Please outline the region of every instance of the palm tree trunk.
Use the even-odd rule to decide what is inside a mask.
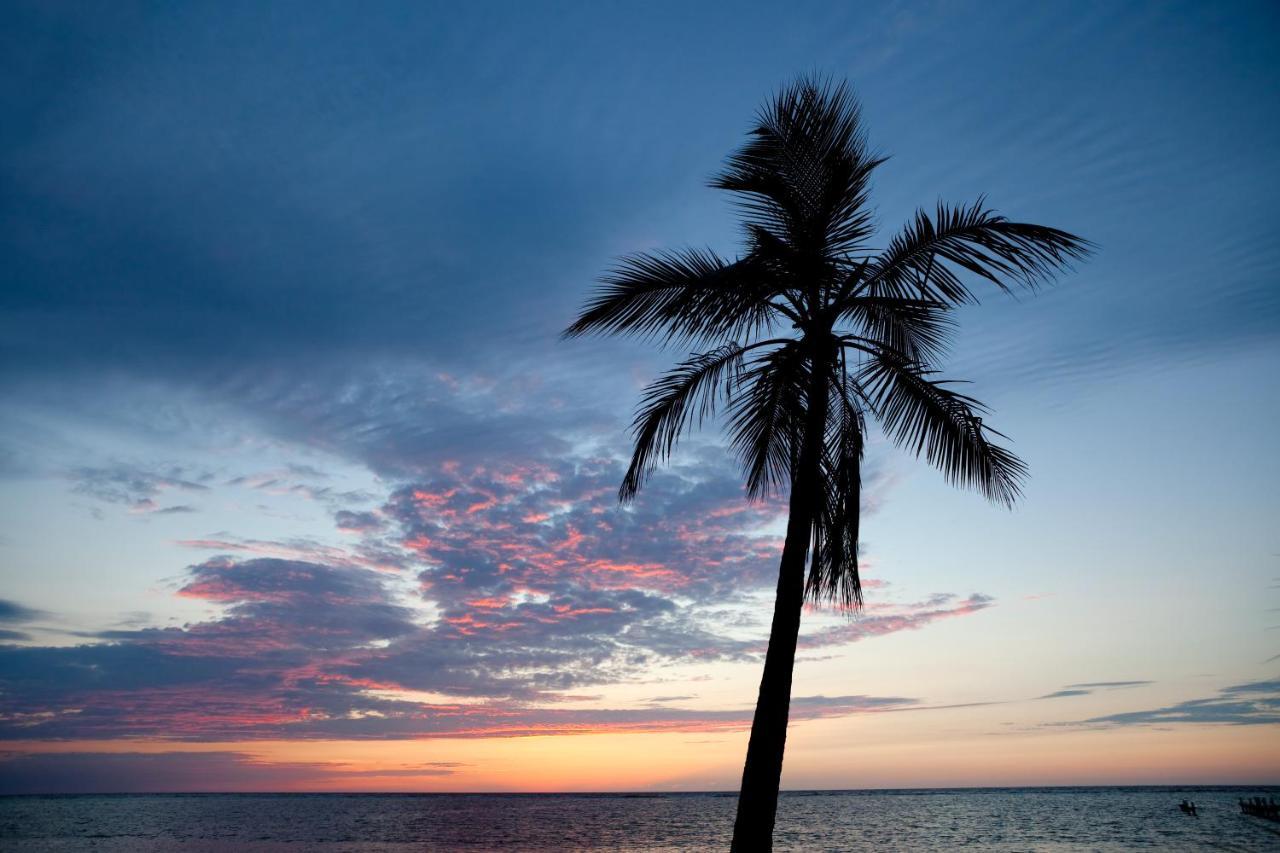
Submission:
[[[821,456],[828,399],[824,372],[815,368],[808,398],[809,412],[802,449],[792,479],[787,532],[781,559],[771,632],[743,774],[732,845],[733,853],[771,850],[787,730],[793,671],[804,597],[805,573],[814,518],[817,508]]]

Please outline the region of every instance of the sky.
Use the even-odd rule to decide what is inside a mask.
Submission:
[[[1098,244],[1095,255],[1041,294],[966,307],[947,376],[968,380],[1032,473],[1016,509],[994,508],[873,435],[867,457],[862,550],[867,606],[856,616],[811,607],[804,616],[784,788],[1280,782],[1280,461],[1273,438],[1280,413],[1280,160],[1279,8],[1269,3],[928,3],[644,4],[10,3],[0,38],[0,732],[0,792],[223,790],[474,791],[736,789],[767,636],[785,507],[745,501],[740,476],[713,427],[688,440],[631,507],[616,504],[632,412],[645,383],[685,354],[624,340],[558,338],[600,275],[623,253],[692,245],[732,254],[740,243],[731,200],[706,185],[770,94],[802,73],[847,80],[860,95],[872,148],[890,156],[872,183],[883,244],[921,207],[985,199],[1000,214],[1074,231]]]

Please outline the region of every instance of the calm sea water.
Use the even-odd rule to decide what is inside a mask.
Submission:
[[[727,850],[736,798],[726,794],[590,795],[156,795],[0,797],[0,851],[295,851],[565,850]],[[980,851],[1280,850],[1280,825],[1239,814],[1237,797],[1280,794],[1275,788],[1079,788],[822,792],[783,793],[774,848],[801,851],[901,851],[966,849]],[[1198,803],[1199,818],[1183,815],[1176,806],[1185,797]]]

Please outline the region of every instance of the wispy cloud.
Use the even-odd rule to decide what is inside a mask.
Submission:
[[[381,530],[385,525],[384,519],[379,515],[373,512],[358,512],[347,510],[340,510],[334,514],[334,519],[338,529],[345,532],[360,533],[366,533]]]
[[[6,626],[19,625],[40,619],[48,615],[41,611],[30,608],[9,600],[0,599],[0,641],[20,641],[32,639],[26,631]]]
[[[110,467],[82,467],[69,472],[74,491],[102,502],[125,505],[134,513],[172,514],[197,511],[191,504],[161,505],[157,500],[162,494],[172,491],[189,492],[207,492],[212,475],[208,473],[189,472],[180,466],[156,467],[114,462]]]
[[[0,755],[0,794],[29,793],[105,793],[275,791],[297,789],[323,789],[347,782],[376,778],[390,783],[453,775],[462,765],[453,761],[368,768],[325,762],[265,761],[246,753],[231,751],[177,751],[161,752],[12,752]]]
[[[955,594],[938,594],[923,601],[906,604],[872,602],[867,605],[863,614],[841,625],[828,627],[805,635],[799,644],[804,648],[846,644],[869,638],[904,630],[917,630],[940,620],[970,615],[994,606],[995,598],[983,594],[975,593],[963,598]]]
[[[42,611],[30,608],[10,600],[0,599],[0,622],[26,622],[41,618],[47,614]]]
[[[1148,685],[1154,682],[1142,680],[1133,680],[1129,681],[1113,681],[1080,683],[1067,685],[1062,689],[1036,698],[1039,699],[1051,699],[1075,697],[1089,695],[1099,690],[1112,690],[1129,688]]]
[[[1065,725],[1099,726],[1106,727],[1187,724],[1263,725],[1280,724],[1280,681],[1269,680],[1239,684],[1223,688],[1215,696],[1185,701],[1168,706],[1104,715]]]

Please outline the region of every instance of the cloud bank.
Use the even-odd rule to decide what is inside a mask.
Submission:
[[[280,542],[225,537],[184,541],[186,547],[222,551],[186,569],[175,594],[215,607],[217,617],[176,627],[97,631],[91,643],[64,647],[0,646],[0,737],[12,739],[154,737],[179,739],[473,737],[606,731],[700,731],[739,728],[749,724],[750,708],[707,710],[651,702],[638,709],[583,707],[581,689],[644,679],[671,666],[758,660],[764,649],[771,576],[776,569],[778,505],[747,503],[730,469],[701,467],[659,474],[646,501],[622,509],[613,499],[621,463],[609,457],[485,465],[444,460],[429,475],[396,488],[377,510],[336,512],[335,523],[355,540],[339,547],[305,539]],[[993,603],[988,596],[938,595],[917,603],[874,602],[861,617],[825,625],[821,618],[803,640],[805,649],[839,646],[980,611]],[[909,707],[920,700],[910,697],[840,696],[796,698],[796,719]],[[6,614],[26,616],[21,606],[9,604]]]

